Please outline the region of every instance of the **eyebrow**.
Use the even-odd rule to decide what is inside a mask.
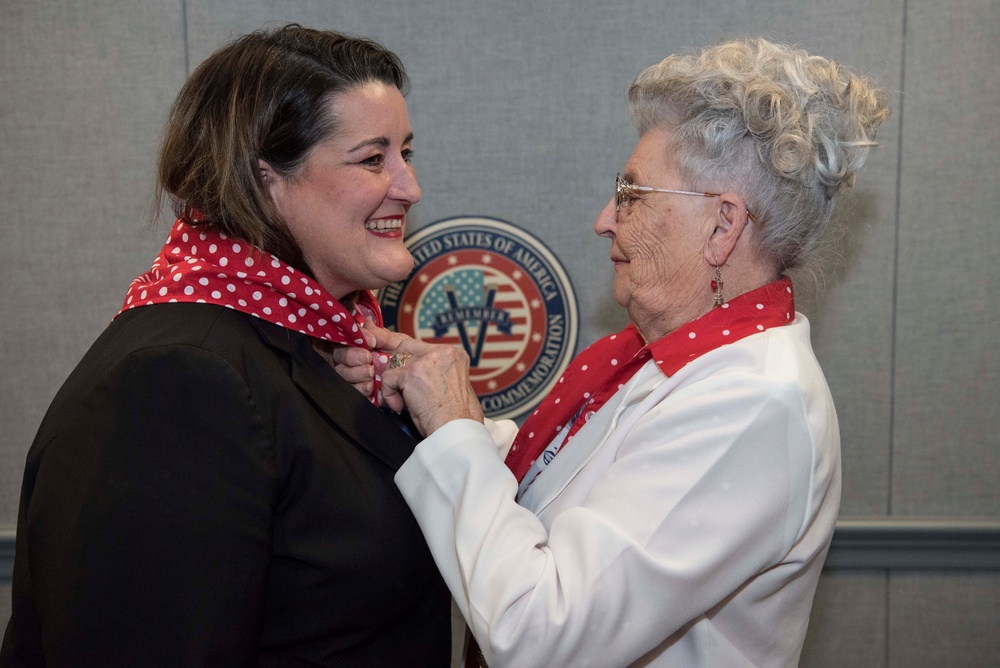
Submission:
[[[384,149],[390,145],[390,139],[385,136],[378,136],[363,141],[349,150],[350,154],[367,147],[374,146]],[[404,145],[413,141],[414,137],[413,133],[411,132],[406,137],[403,142]]]

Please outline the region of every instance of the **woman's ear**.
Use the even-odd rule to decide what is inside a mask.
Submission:
[[[274,182],[276,174],[272,167],[265,161],[261,159],[258,159],[258,167],[261,180],[269,187]]]
[[[281,199],[284,189],[284,179],[265,161],[259,158],[258,162],[259,176],[274,204],[280,208],[281,204]]]
[[[705,258],[711,266],[722,266],[727,262],[737,243],[745,230],[748,217],[748,210],[741,197],[732,193],[725,193],[719,196],[719,206],[714,228],[711,232],[705,248]]]

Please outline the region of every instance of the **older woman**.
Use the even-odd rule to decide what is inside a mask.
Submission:
[[[408,210],[422,195],[409,160],[413,138],[402,93],[408,80],[396,56],[372,41],[294,26],[242,36],[207,58],[181,89],[167,124],[159,164],[160,182],[180,214],[152,267],[131,284],[120,312],[70,376],[51,405],[27,458],[17,531],[12,614],[0,655],[0,664],[23,666],[201,666],[205,665],[446,666],[450,656],[450,596],[392,476],[415,444],[399,425],[336,375],[321,355],[333,344],[366,344],[359,322],[379,314],[371,291],[408,275],[413,261],[401,240]]]
[[[851,184],[888,112],[871,82],[830,61],[761,40],[726,43],[693,56],[672,56],[639,74],[628,94],[640,139],[594,229],[610,244],[615,300],[628,311],[633,324],[585,349],[515,436],[515,425],[484,420],[468,382],[463,353],[378,331],[382,344],[397,351],[382,379],[385,399],[397,410],[405,405],[426,437],[395,478],[490,666],[795,666],[804,640],[812,599],[835,523],[840,495],[839,434],[833,402],[810,344],[809,322],[795,310],[788,270],[803,262],[828,224],[837,192]],[[359,369],[343,369],[355,381]]]

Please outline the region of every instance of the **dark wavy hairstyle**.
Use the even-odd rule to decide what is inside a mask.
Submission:
[[[372,40],[291,24],[272,30],[262,30],[241,36],[217,50],[195,69],[177,96],[166,124],[158,161],[159,201],[169,195],[175,214],[189,223],[213,226],[273,254],[310,275],[301,250],[275,208],[260,175],[258,160],[264,160],[281,176],[292,176],[304,161],[311,148],[335,134],[338,122],[328,103],[337,94],[372,81],[395,87],[405,94],[409,81],[398,56]],[[201,221],[191,219],[194,210],[201,212]]]

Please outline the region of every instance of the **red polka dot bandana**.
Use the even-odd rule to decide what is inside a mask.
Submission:
[[[379,326],[383,325],[380,308],[373,294],[367,291],[362,294],[354,308],[350,311],[321,288],[317,282],[274,256],[209,226],[193,226],[177,220],[150,270],[134,279],[129,288],[120,313],[136,307],[161,303],[186,302],[215,304],[246,313],[278,325],[319,339],[355,346],[368,347],[360,329],[365,317],[370,317]]]
[[[520,482],[540,454],[560,433],[566,425],[572,425],[561,447],[566,445],[586,422],[643,366],[652,358],[668,378],[697,357],[718,348],[769,328],[789,324],[795,317],[793,289],[789,278],[782,279],[740,296],[688,323],[647,346],[633,323],[620,332],[597,341],[574,359],[553,389],[520,429],[505,461]]]

